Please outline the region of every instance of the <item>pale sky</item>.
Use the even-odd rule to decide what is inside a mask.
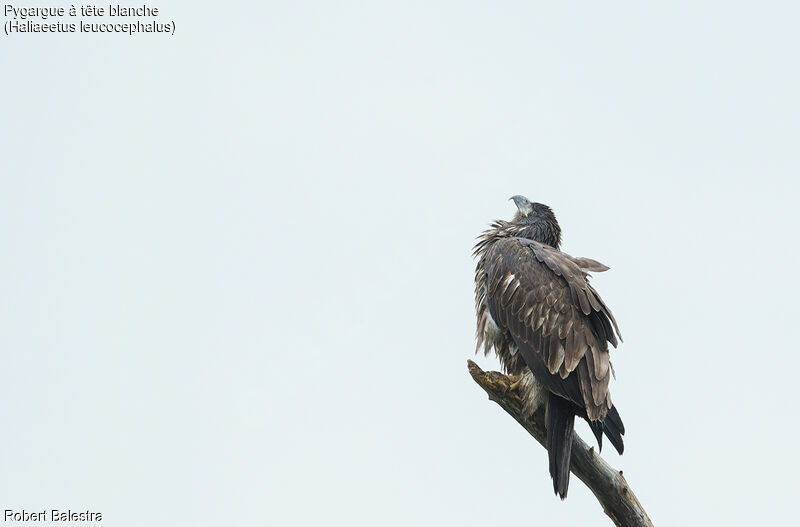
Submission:
[[[795,516],[798,425],[794,403],[800,359],[794,337],[800,294],[796,279],[800,145],[799,5],[794,2],[396,2],[164,2],[158,5],[163,19],[176,21],[176,35],[54,34],[0,35],[0,248],[0,509],[99,510],[106,526],[359,526],[612,525],[586,487],[574,476],[565,503],[553,496],[546,451],[483,393],[467,374],[466,360],[497,370],[496,358],[474,357],[473,242],[491,220],[511,218],[515,193],[552,206],[563,228],[565,252],[599,260],[612,268],[592,281],[617,318],[625,341],[611,356],[618,376],[611,393],[627,427],[625,455],[604,448],[603,456],[624,474],[656,525],[783,525]]]

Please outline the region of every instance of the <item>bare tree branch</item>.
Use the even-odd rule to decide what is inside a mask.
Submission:
[[[594,494],[607,514],[618,527],[653,527],[652,523],[620,471],[616,471],[606,462],[576,434],[573,434],[572,456],[570,469]],[[474,380],[486,391],[490,399],[498,404],[517,421],[542,445],[546,446],[546,433],[544,409],[540,409],[529,419],[525,418],[522,412],[522,402],[517,392],[504,393],[511,382],[508,377],[498,372],[484,372],[474,361],[468,360],[469,371]]]

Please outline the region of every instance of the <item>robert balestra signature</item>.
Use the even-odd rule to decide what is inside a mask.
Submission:
[[[4,522],[102,522],[102,513],[88,510],[80,511],[54,509],[31,512],[24,509],[20,510],[4,509]]]

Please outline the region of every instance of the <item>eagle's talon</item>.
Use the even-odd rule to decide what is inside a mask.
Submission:
[[[506,387],[503,392],[503,396],[506,396],[509,391],[517,391],[520,385],[522,380],[522,376],[518,376],[515,380]],[[510,376],[509,378],[513,380],[516,376]]]

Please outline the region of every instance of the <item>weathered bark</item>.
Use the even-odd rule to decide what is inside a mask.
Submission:
[[[606,462],[576,434],[573,434],[573,442],[570,469],[594,494],[607,514],[618,527],[653,527],[652,523],[620,471],[616,471]],[[487,392],[490,400],[494,401],[513,417],[542,445],[546,446],[546,434],[544,409],[540,409],[529,419],[525,418],[522,412],[522,402],[518,394],[513,391],[505,392],[511,382],[507,376],[495,371],[484,372],[474,361],[468,360],[469,371],[474,380]]]

